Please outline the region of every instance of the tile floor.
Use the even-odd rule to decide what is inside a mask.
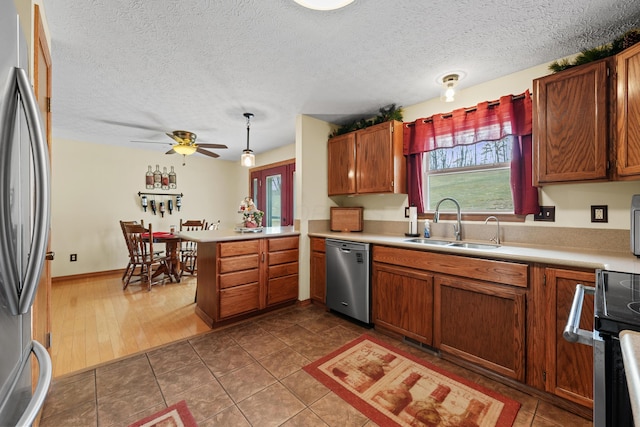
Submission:
[[[457,374],[500,392],[522,403],[514,426],[592,426],[591,422],[523,393],[466,370],[406,344],[359,326],[312,305],[285,309],[248,322],[208,333],[55,380],[44,405],[41,423],[42,427],[91,426],[124,426],[182,400],[186,401],[199,426],[374,426],[376,425],[300,368],[366,332]]]

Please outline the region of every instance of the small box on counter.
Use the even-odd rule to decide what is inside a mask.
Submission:
[[[359,232],[363,230],[363,207],[330,207],[330,231],[350,232],[355,231]]]

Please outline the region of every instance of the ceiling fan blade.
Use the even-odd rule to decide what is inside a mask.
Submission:
[[[135,123],[120,121],[104,119],[95,119],[96,121],[108,124],[127,127],[159,132],[163,132],[165,131],[157,126],[148,126]]]
[[[221,144],[215,144],[201,143],[196,144],[200,147],[207,148],[224,149],[226,149],[229,148],[225,145]]]
[[[198,147],[196,151],[197,152],[204,155],[215,158],[217,158],[220,156],[216,153],[212,152],[206,150],[199,147]]]
[[[177,154],[175,150],[173,148],[171,149],[164,154]]]
[[[175,141],[180,144],[184,142],[183,141],[175,135],[170,133],[164,133],[168,136]]]
[[[169,145],[174,145],[171,143],[157,141],[136,140],[132,140],[129,142],[136,143],[151,143]]]

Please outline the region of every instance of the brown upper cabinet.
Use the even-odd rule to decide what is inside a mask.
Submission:
[[[403,145],[403,123],[398,121],[390,121],[328,139],[328,196],[342,195],[385,193],[406,193],[406,160],[402,153]]]
[[[569,182],[640,179],[640,94],[638,90],[640,83],[640,43],[615,56],[573,68],[534,80],[533,116],[534,164],[534,185]],[[609,163],[617,160],[616,168]]]

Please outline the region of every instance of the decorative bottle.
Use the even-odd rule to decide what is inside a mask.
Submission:
[[[382,390],[374,395],[373,400],[395,415],[398,415],[408,404],[412,402],[412,397],[410,390],[417,382],[421,377],[420,373],[412,372],[399,384],[397,386]]]
[[[400,415],[400,418],[413,426],[439,426],[445,416],[441,409],[441,405],[452,389],[444,384],[439,384],[426,399],[411,402]]]
[[[171,166],[171,169],[168,175],[169,179],[169,188],[172,189],[176,189],[177,187],[177,178],[176,174],[174,170],[174,166]]]
[[[161,177],[161,188],[164,190],[168,190],[169,188],[169,176],[167,172],[167,168],[165,167],[163,167],[163,171]]]
[[[444,426],[451,427],[479,427],[479,420],[482,413],[485,408],[485,404],[476,399],[471,399],[464,413],[460,415],[455,415],[449,418],[444,424]]]
[[[176,208],[178,212],[181,210],[182,204],[182,198],[179,194],[177,197],[176,195]]]
[[[156,168],[153,174],[154,178],[154,188],[158,189],[161,188],[162,184],[162,175],[158,165],[156,165]]]
[[[153,189],[154,187],[154,176],[151,165],[148,165],[148,170],[145,177],[145,184],[147,189]]]
[[[164,217],[165,210],[165,206],[164,202],[160,202],[159,205],[159,210],[162,217]]]
[[[357,392],[361,393],[365,391],[386,374],[385,368],[397,357],[395,355],[388,353],[384,355],[378,355],[357,366],[350,365],[341,366],[339,365],[332,368],[332,373],[341,380],[354,388]]]

